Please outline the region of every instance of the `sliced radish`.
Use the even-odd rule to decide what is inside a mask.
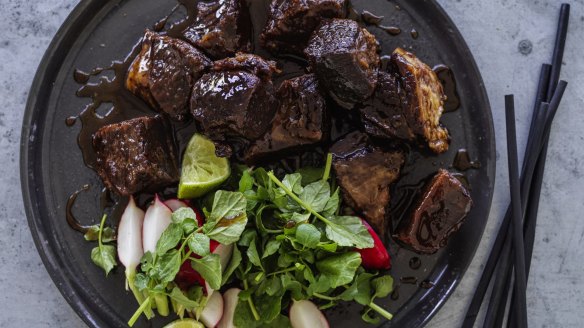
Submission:
[[[180,208],[187,207],[188,207],[188,204],[183,201],[176,199],[169,199],[164,202],[165,205],[170,208],[172,212],[173,212]]]
[[[378,270],[389,269],[391,266],[391,262],[390,257],[385,246],[377,234],[372,228],[366,221],[362,219],[363,223],[372,237],[374,241],[374,245],[372,248],[364,249],[356,249],[356,251],[360,253],[362,260],[362,266],[367,269],[374,270]]]
[[[156,194],[154,203],[147,210],[144,217],[143,234],[143,246],[144,252],[150,252],[154,253],[156,249],[156,245],[160,237],[166,228],[170,225],[172,212],[160,199]]]
[[[234,328],[233,319],[235,310],[239,299],[238,296],[241,291],[241,289],[236,288],[232,288],[224,292],[223,297],[224,306],[223,311],[223,315],[220,321],[217,326],[217,328]]]
[[[291,325],[294,328],[329,328],[329,324],[324,315],[318,308],[315,304],[310,301],[306,300],[302,300],[298,301],[294,301],[290,309],[290,313],[289,313]]]
[[[216,327],[223,315],[224,307],[224,303],[223,298],[219,292],[211,294],[208,299],[207,303],[205,307],[201,313],[199,320],[207,327]]]
[[[200,274],[191,267],[189,260],[181,265],[175,279],[176,284],[183,290],[186,290],[196,284],[196,285],[205,286],[206,292],[208,296],[212,294],[213,290],[206,282]],[[223,245],[211,239],[210,246],[210,250],[212,253],[219,254],[223,272],[225,270],[231,258],[233,250],[233,245]],[[199,258],[198,254],[193,257]],[[188,245],[186,250],[188,253]]]
[[[121,217],[118,228],[117,245],[118,256],[121,263],[125,266],[127,270],[135,270],[140,263],[140,260],[144,253],[142,241],[142,229],[145,215],[144,211],[137,207],[132,196],[130,196],[130,199]]]
[[[228,265],[231,259],[233,251],[233,244],[228,245],[218,244],[218,245],[212,252],[219,255],[220,256],[220,260],[222,271],[224,272]]]

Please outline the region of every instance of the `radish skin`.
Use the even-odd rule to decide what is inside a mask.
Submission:
[[[228,290],[223,294],[223,315],[220,321],[217,326],[217,328],[234,328],[233,320],[234,314],[238,301],[238,296],[241,291],[241,289],[236,288],[232,288]]]
[[[324,315],[313,302],[306,300],[302,300],[298,301],[294,301],[290,309],[290,320],[292,328],[329,328],[329,324]]]
[[[216,327],[219,322],[223,316],[224,306],[224,302],[223,298],[219,292],[211,294],[208,299],[207,303],[205,307],[201,313],[199,320],[207,327]]]
[[[135,205],[134,199],[131,195],[129,201],[121,217],[118,228],[117,245],[118,256],[121,263],[125,266],[126,284],[126,290],[129,288],[140,305],[144,302],[144,297],[142,293],[138,291],[134,284],[136,273],[136,267],[140,264],[140,260],[143,254],[142,232],[145,212]],[[151,311],[145,311],[147,317],[150,317]]]
[[[164,231],[171,223],[171,219],[172,213],[169,207],[164,204],[156,194],[154,203],[150,205],[145,214],[143,229],[143,246],[144,252],[149,252],[154,253],[156,249],[156,245],[160,237]]]
[[[164,202],[165,205],[173,212],[180,208],[187,207],[188,207],[188,204],[180,200],[176,199],[169,199]]]

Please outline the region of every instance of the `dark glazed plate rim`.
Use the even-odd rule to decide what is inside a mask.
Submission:
[[[52,214],[42,212],[45,206],[41,193],[43,189],[42,173],[35,167],[35,161],[41,157],[43,127],[42,123],[45,113],[41,110],[44,103],[49,99],[52,89],[53,78],[61,68],[69,47],[78,36],[85,22],[104,7],[113,3],[96,0],[82,0],[69,15],[54,37],[40,64],[31,87],[23,122],[20,150],[21,150],[20,163],[22,194],[27,218],[34,242],[48,273],[63,296],[85,323],[91,327],[104,327],[108,325],[90,299],[85,299],[77,292],[79,285],[74,283],[74,278],[67,275],[62,269],[60,256],[51,243],[49,233],[43,226],[43,220]],[[489,209],[492,200],[495,171],[495,150],[494,131],[489,102],[482,78],[470,51],[459,31],[443,9],[435,0],[424,1],[425,5],[433,6],[439,16],[446,20],[440,23],[452,30],[452,36],[456,41],[456,47],[469,57],[462,59],[473,71],[467,73],[474,76],[480,92],[476,96],[485,108],[487,135],[490,152],[486,157],[490,159],[488,167],[483,168],[492,176],[487,207]],[[426,312],[423,318],[416,320],[416,326],[424,326],[440,308],[452,293],[453,289],[459,282],[461,278],[454,280],[451,286],[437,302],[431,310]],[[458,277],[462,277],[471,261],[468,261]],[[479,243],[477,242],[471,252],[473,258]],[[480,226],[480,236],[484,231],[485,223]],[[36,144],[41,143],[41,148]]]

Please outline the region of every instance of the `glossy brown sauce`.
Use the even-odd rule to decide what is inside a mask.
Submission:
[[[413,270],[417,270],[421,267],[422,263],[419,257],[413,256],[409,261],[409,267]]]
[[[77,220],[72,211],[73,207],[78,196],[82,192],[89,191],[90,186],[87,184],[80,189],[74,192],[68,199],[66,206],[66,217],[68,225],[73,229],[77,231],[85,234],[89,227],[83,225]]]
[[[480,162],[471,160],[468,150],[463,148],[458,150],[454,159],[453,163],[453,167],[460,171],[465,171],[469,169],[479,169],[481,166]]]
[[[437,75],[443,87],[444,93],[447,98],[444,104],[444,108],[445,112],[451,112],[459,109],[461,104],[459,96],[457,90],[454,74],[448,66],[440,64],[433,67],[433,70]]]
[[[363,21],[367,24],[372,25],[379,25],[383,19],[385,17],[383,16],[379,16],[372,13],[366,10],[365,10],[361,13],[361,17]]]
[[[397,36],[397,35],[401,34],[401,30],[399,27],[393,26],[389,26],[379,25],[378,27],[389,34],[393,36]]]
[[[418,279],[416,277],[412,276],[408,276],[404,277],[400,277],[400,282],[403,284],[417,284]]]
[[[419,33],[415,28],[412,28],[411,32],[410,30],[410,34],[413,39],[417,39],[419,37]]]

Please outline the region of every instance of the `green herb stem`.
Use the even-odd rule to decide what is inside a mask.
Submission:
[[[255,320],[258,321],[260,320],[260,317],[255,306],[251,297],[251,295],[248,299],[248,303],[250,307],[250,309],[253,315]],[[247,290],[249,286],[247,282],[244,278],[243,282],[245,290]]]
[[[160,315],[163,316],[168,316],[170,312],[169,309],[168,301],[168,297],[164,294],[156,294],[154,297],[155,302],[157,306],[157,310]]]
[[[152,297],[148,296],[136,311],[133,316],[132,316],[128,322],[128,324],[131,328],[133,326],[140,316],[150,305],[151,298]]]
[[[270,273],[266,276],[271,276],[280,274],[297,270],[298,269],[294,266],[295,267],[290,267],[286,269],[281,270]]]
[[[318,293],[313,293],[312,295],[318,298],[330,301],[337,301],[337,298],[332,297],[328,296]]]
[[[313,211],[312,207],[303,202],[301,199],[290,190],[276,177],[275,176],[271,170],[269,173],[268,171],[268,177],[277,185],[284,190],[286,194],[299,204],[299,205],[324,222],[328,224],[330,223],[330,221],[320,214],[314,210]]]
[[[369,305],[369,307],[384,317],[388,320],[392,320],[393,316],[393,315],[373,302],[372,301]]]
[[[330,175],[331,168],[332,164],[332,155],[333,154],[329,153],[327,155],[325,167],[323,177],[323,181],[327,181],[329,179]]]
[[[98,245],[100,249],[101,249],[103,245],[102,240],[102,234],[104,227],[105,221],[107,217],[107,216],[105,213],[102,217],[98,233]]]

